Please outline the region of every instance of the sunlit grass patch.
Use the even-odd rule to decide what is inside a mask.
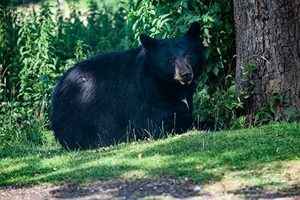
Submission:
[[[81,183],[90,182],[95,180],[147,178],[158,178],[164,176],[168,176],[180,178],[187,178],[199,183],[206,184],[216,183],[224,181],[235,181],[246,184],[255,185],[277,185],[283,185],[289,182],[296,182],[298,168],[289,163],[294,163],[299,166],[300,154],[300,124],[275,124],[252,129],[244,129],[233,131],[211,132],[202,132],[194,131],[184,134],[154,141],[144,141],[122,144],[106,148],[93,150],[69,152],[64,150],[58,146],[46,145],[42,146],[19,147],[18,150],[12,149],[2,149],[0,167],[0,185],[20,185],[46,183],[77,182]],[[293,168],[294,173],[288,173]]]

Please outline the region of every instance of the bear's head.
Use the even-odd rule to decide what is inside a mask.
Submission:
[[[191,84],[196,77],[200,69],[201,64],[203,61],[203,52],[204,48],[201,41],[200,36],[200,24],[195,22],[191,25],[189,29],[183,37],[172,39],[165,39],[161,40],[152,38],[143,34],[139,37],[143,48],[145,52],[147,65],[151,68],[150,71],[153,72],[154,76],[161,81],[172,82],[182,85],[187,86]]]

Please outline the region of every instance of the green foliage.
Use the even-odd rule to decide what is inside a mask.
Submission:
[[[53,48],[55,41],[55,24],[52,18],[52,14],[48,5],[46,3],[39,13],[34,13],[28,16],[24,16],[24,20],[22,22],[19,34],[18,42],[18,46],[20,58],[20,63],[22,66],[19,76],[20,86],[19,95],[23,104],[32,114],[41,119],[45,117],[44,114],[45,113],[55,80],[58,74],[56,72],[56,60]]]
[[[17,145],[26,145],[31,144],[40,145],[47,142],[47,141],[43,132],[46,126],[45,122],[32,117],[31,112],[19,102],[15,102],[1,103],[0,112],[0,148],[13,148]]]
[[[124,9],[120,7],[114,11],[104,6],[98,8],[96,3],[90,3],[88,11],[82,13],[75,8],[71,10],[69,17],[64,16],[58,9],[45,2],[40,9],[24,12],[18,12],[12,8],[5,7],[1,7],[0,13],[0,95],[1,141],[7,141],[7,144],[1,143],[2,146],[9,145],[26,141],[40,143],[42,137],[36,137],[36,134],[40,134],[42,129],[49,128],[48,113],[51,95],[54,86],[59,76],[75,63],[80,61],[94,54],[106,52],[128,48],[127,37],[124,37],[126,29],[125,28],[126,22]]]
[[[15,98],[17,94],[18,86],[18,74],[21,68],[16,58],[17,50],[16,45],[18,36],[18,32],[20,27],[17,23],[17,15],[15,10],[0,6],[0,102],[5,101],[9,101]]]
[[[236,88],[231,76],[226,79],[229,81],[229,87],[226,89],[217,89],[214,93],[209,93],[209,88],[207,87],[203,88],[199,86],[195,95],[194,96],[194,106],[195,104],[194,113],[194,117],[196,120],[196,126],[202,128],[222,129],[225,128],[243,128],[246,124],[242,117],[238,117],[238,112],[243,109],[243,105],[236,93]]]

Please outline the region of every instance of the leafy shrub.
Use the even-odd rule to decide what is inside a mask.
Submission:
[[[20,58],[20,63],[22,68],[19,74],[20,88],[19,93],[23,106],[27,107],[31,114],[41,119],[45,117],[44,115],[46,112],[48,103],[55,80],[57,76],[56,71],[56,59],[54,53],[53,47],[55,40],[56,31],[55,30],[55,23],[51,17],[52,15],[48,5],[44,5],[39,13],[34,13],[28,16],[24,16],[24,20],[22,22],[19,34],[18,42],[18,46]]]
[[[17,15],[15,10],[5,7],[0,6],[0,102],[5,101],[9,101],[16,98],[18,87],[18,79],[17,77],[20,70],[21,69],[17,59],[16,60],[17,48],[17,42],[18,32],[20,27],[17,23]]]
[[[47,142],[45,135],[44,136],[43,131],[46,125],[45,122],[32,117],[31,113],[27,109],[27,108],[22,106],[20,102],[10,102],[6,103],[1,103],[0,108],[0,148],[13,147],[22,144],[42,144]]]
[[[205,87],[198,87],[196,94],[194,96],[194,105],[196,105],[194,109],[194,116],[196,124],[195,123],[196,127],[204,129],[212,129],[217,130],[215,129],[232,128],[241,128],[245,126],[245,121],[243,117],[239,118],[238,113],[243,109],[243,105],[236,93],[235,85],[231,77],[228,77],[229,81],[229,87],[226,87],[226,89],[217,89],[214,93],[209,93],[209,88]]]
[[[126,21],[124,11],[122,8],[112,11],[105,7],[98,8],[95,4],[91,3],[89,10],[83,14],[73,8],[69,17],[65,17],[54,8],[46,3],[39,9],[22,13],[7,7],[0,7],[0,48],[0,71],[0,99],[1,141],[7,141],[0,144],[9,145],[23,141],[29,141],[37,143],[41,143],[42,139],[37,134],[41,134],[43,129],[49,127],[48,120],[48,111],[52,90],[59,76],[67,69],[75,63],[94,54],[127,48],[126,36],[124,38]]]

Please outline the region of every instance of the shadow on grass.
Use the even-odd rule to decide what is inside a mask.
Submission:
[[[222,168],[227,167],[234,170],[251,169],[256,169],[258,165],[275,161],[291,160],[294,159],[299,158],[300,148],[300,126],[296,125],[295,127],[289,126],[279,126],[277,127],[267,126],[261,129],[252,129],[226,132],[215,134],[207,134],[202,136],[195,134],[178,138],[162,143],[157,143],[143,151],[137,151],[136,154],[143,154],[144,157],[150,156],[150,157],[158,153],[163,156],[174,156],[174,160],[171,160],[170,163],[180,163],[187,158],[192,159],[194,164],[199,163],[206,165],[207,168]],[[135,156],[133,152],[127,156]]]
[[[60,148],[50,148],[23,146],[16,146],[18,147],[13,147],[5,149],[0,149],[0,159],[8,158],[13,159],[22,157],[25,158],[26,156],[39,155],[45,158],[51,157],[55,155],[56,156],[66,153],[65,151]]]
[[[0,186],[11,185],[24,185],[42,183],[51,183],[74,182],[82,183],[97,180],[121,179],[125,177],[137,176],[155,178],[165,177],[188,178],[193,180],[202,184],[221,180],[227,172],[242,170],[250,170],[259,171],[260,165],[276,161],[290,160],[299,158],[300,148],[300,141],[299,126],[283,125],[281,126],[268,126],[261,129],[253,129],[236,131],[229,133],[208,134],[206,135],[195,133],[153,142],[128,145],[122,145],[106,150],[94,150],[74,152],[67,152],[60,149],[29,151],[25,151],[15,152],[7,158],[3,157],[9,153],[2,154],[3,161],[0,164]]]
[[[102,179],[105,180],[105,179],[118,177],[127,171],[136,170],[135,166],[123,165],[116,165],[110,166],[106,164],[100,164],[96,166],[84,166],[87,159],[78,160],[74,162],[70,162],[66,161],[65,164],[50,166],[43,166],[43,159],[33,158],[31,159],[27,159],[23,161],[22,165],[16,169],[6,172],[2,172],[0,175],[1,185],[5,186],[12,185],[17,185],[22,186],[25,184],[33,185],[34,184],[46,182],[50,183],[71,182],[78,182],[78,183],[96,180]],[[60,169],[55,167],[61,167]]]
[[[197,180],[206,181],[206,180],[215,181],[220,180],[221,177],[213,173],[208,172],[204,170],[200,172],[194,168],[196,163],[187,161],[181,161],[170,156],[166,157],[162,156],[158,156],[158,161],[162,164],[156,167],[156,156],[139,159],[132,156],[126,156],[126,153],[115,154],[111,152],[107,152],[107,156],[105,152],[99,153],[95,153],[94,151],[72,152],[58,152],[56,153],[48,154],[46,153],[35,156],[29,155],[21,157],[17,161],[14,159],[5,163],[0,164],[0,168],[4,167],[11,168],[10,164],[15,165],[11,169],[0,173],[0,186],[15,185],[29,185],[41,183],[80,182],[81,183],[99,180],[105,180],[117,178],[121,178],[131,173],[142,173],[142,176],[159,178],[160,177],[175,176],[179,178],[193,178],[197,177]],[[114,150],[118,152],[122,150]]]

